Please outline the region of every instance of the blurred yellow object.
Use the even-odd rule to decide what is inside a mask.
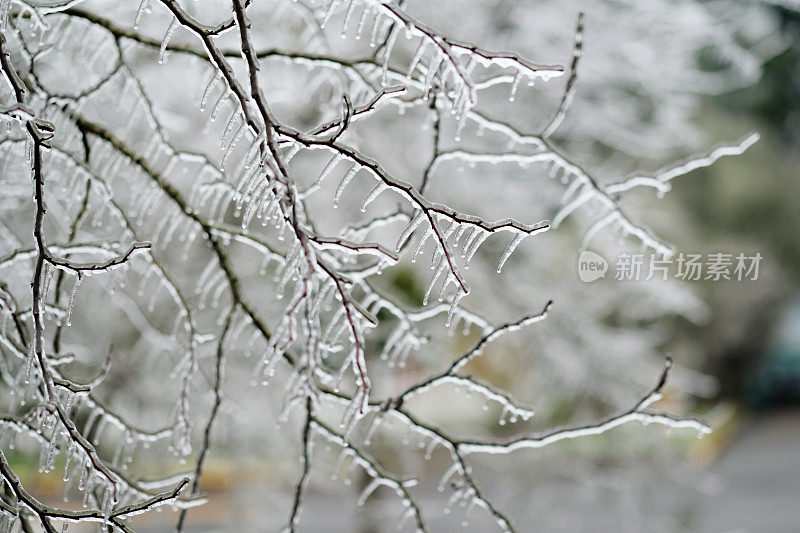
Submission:
[[[707,467],[717,459],[735,435],[740,424],[741,414],[736,404],[732,402],[720,402],[702,418],[712,427],[712,432],[704,437],[693,442],[687,447],[686,459],[694,466],[700,469]]]

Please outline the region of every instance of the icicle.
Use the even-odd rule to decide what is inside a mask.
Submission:
[[[458,292],[455,295],[448,311],[448,312],[445,324],[446,327],[449,327],[459,302],[467,294],[459,288]],[[465,326],[466,334],[470,333],[469,332],[468,328]]]
[[[348,448],[344,448],[339,455],[331,471],[331,479],[338,479],[338,474],[343,468],[344,463],[350,453]]]
[[[261,218],[262,226],[266,226],[274,214],[277,217],[281,215],[278,211],[280,199],[275,193],[269,193],[269,202],[261,202],[264,207],[259,214]],[[268,261],[269,256],[268,254],[265,256]]]
[[[377,15],[373,21],[373,25],[371,33],[370,38],[369,44],[372,49],[377,45],[377,40],[380,28],[383,22],[379,15]]]
[[[509,96],[509,101],[514,103],[517,91],[522,78],[522,72],[517,72],[513,80]]]
[[[259,172],[261,169],[261,164],[253,164],[250,169],[243,172],[237,184],[234,197],[237,209],[241,209],[242,205],[249,195],[253,188],[260,180]]]
[[[441,238],[442,242],[446,242],[459,226],[457,222],[453,221],[449,221],[446,229],[442,232],[442,236]]]
[[[0,30],[5,30],[7,26],[8,20],[8,16],[10,5],[10,0],[0,0]],[[59,30],[61,29],[59,26]]]
[[[86,483],[88,474],[91,467],[87,463],[87,459],[84,458],[78,466],[80,474],[78,484],[78,490],[83,491],[87,489]]]
[[[87,478],[84,492],[82,504],[84,508],[88,507],[89,503],[90,496],[92,493],[95,483],[94,476],[94,472],[89,471]]]
[[[180,238],[183,239],[185,238],[185,244],[182,250],[181,255],[181,260],[184,261],[188,260],[190,253],[191,246],[195,241],[195,239],[198,234],[200,230],[200,226],[193,226],[188,233],[181,233]],[[124,276],[123,279],[123,284],[124,282]]]
[[[470,232],[469,236],[464,242],[464,246],[461,250],[461,258],[467,257],[467,253],[472,247],[472,242],[473,244],[480,234],[480,230],[476,227],[470,227]]]
[[[68,305],[66,317],[66,326],[71,326],[71,318],[75,303],[76,293],[77,295],[78,288],[82,280],[82,274],[78,273],[74,282]]]
[[[505,263],[508,259],[513,253],[516,248],[522,241],[525,238],[526,234],[522,233],[518,233],[513,239],[508,246],[502,256],[498,264],[497,273],[500,273]]]
[[[344,376],[344,374],[352,362],[351,358],[347,358],[342,364],[338,372],[337,373],[334,391],[338,392],[342,381]]]
[[[262,195],[269,186],[269,181],[261,180],[258,184],[257,188],[250,194],[244,214],[242,216],[241,226],[244,230],[248,226],[256,212],[262,200]]]
[[[68,445],[67,449],[65,453],[65,458],[64,473],[62,479],[63,482],[67,482],[70,478],[71,473],[70,468],[73,457],[76,451],[76,445],[72,439],[68,439]]]
[[[258,148],[257,143],[251,143],[246,155],[242,160],[240,166],[236,169],[235,173],[238,177],[235,187],[235,191],[232,195],[232,199],[236,202],[237,212],[237,216],[240,208],[242,199],[240,193],[242,189],[248,182],[252,175],[256,173],[259,167],[256,163],[257,152]]]
[[[388,85],[388,72],[389,70],[388,65],[391,53],[397,38],[400,28],[396,25],[392,30],[388,38],[384,51],[384,56],[382,68],[382,75],[381,82],[383,86]]]
[[[130,438],[129,432],[127,430],[123,436],[118,445],[112,460],[112,465],[119,466],[120,459],[122,456],[129,442]]]
[[[228,145],[228,137],[233,131],[234,125],[240,116],[235,108],[226,124],[221,137],[221,149],[225,150]],[[244,120],[241,121],[244,122]]]
[[[412,255],[411,260],[412,263],[415,263],[419,254],[421,253],[429,237],[434,233],[431,227],[422,235]],[[434,258],[432,261],[432,268],[434,268],[435,260]],[[438,251],[438,248],[436,248],[434,254],[435,256]]]
[[[162,238],[161,244],[162,248],[166,248],[170,242],[185,219],[178,217],[174,217],[166,232]]]
[[[460,240],[467,230],[468,229],[472,230],[473,228],[472,226],[468,226],[464,224],[463,224],[458,227],[458,229],[453,240],[453,247],[457,247]]]
[[[469,268],[469,263],[472,259],[475,254],[483,243],[491,234],[488,232],[480,231],[476,231],[476,233],[480,233],[470,249],[467,254],[464,260],[464,268],[467,269]]]
[[[424,214],[422,210],[418,210],[415,214],[398,239],[395,249],[396,252],[399,252],[402,247],[410,237],[417,228],[419,227],[423,220]]]
[[[26,386],[30,383],[31,379],[32,369],[34,357],[33,347],[32,345],[30,352],[26,358],[26,366],[24,382]],[[23,394],[22,401],[23,406],[25,400]]]
[[[431,438],[429,442],[426,447],[424,456],[425,460],[430,460],[432,456],[432,453],[439,441],[435,438]]]
[[[423,300],[423,306],[428,304],[429,297],[434,286],[444,271],[447,265],[447,262],[444,257],[439,261],[439,263],[435,272],[428,284]]]
[[[342,194],[349,183],[356,174],[360,168],[357,164],[353,164],[353,165],[344,176],[342,180],[337,188],[334,198],[333,205],[334,208],[338,207],[339,202]]]
[[[284,165],[288,165],[297,154],[301,151],[302,147],[301,143],[295,143],[287,150],[284,156]],[[255,142],[253,146],[257,146]]]
[[[246,127],[244,122],[244,120],[234,134],[232,139],[220,163],[220,170],[224,171],[226,162],[232,154],[234,149],[246,131]]]
[[[437,298],[440,302],[444,301],[444,297],[448,286],[452,283],[458,285],[456,277],[449,270],[442,284],[439,292]]]
[[[126,454],[123,458],[123,463],[122,468],[127,471],[128,467],[128,464],[132,463],[138,446],[139,440],[134,438],[132,438],[130,442],[130,447],[126,450]]]
[[[38,469],[39,473],[44,473],[46,470],[46,464],[49,457],[50,449],[52,446],[52,439],[47,446],[42,446],[40,450],[40,454],[38,464]]]
[[[409,80],[412,78],[414,71],[424,55],[426,51],[428,45],[428,41],[423,38],[417,48],[415,55],[410,64],[407,76]]]
[[[361,212],[365,212],[368,205],[376,199],[387,187],[385,183],[381,182],[374,187],[366,197],[362,204],[361,208]]]
[[[288,282],[296,271],[300,258],[300,254],[297,254],[292,257],[291,261],[288,260],[283,271],[283,275],[280,280],[276,292],[276,299],[281,300],[284,296],[285,289]]]
[[[100,505],[101,512],[106,519],[110,516],[113,509],[112,494],[113,490],[110,486],[106,486],[103,490],[103,496],[101,506]]]
[[[349,3],[341,30],[341,36],[343,39],[346,38],[347,31],[355,8],[355,0],[349,0]]]
[[[442,477],[438,486],[437,487],[438,492],[443,492],[450,480],[460,469],[459,463],[453,463],[449,469],[445,473]]]
[[[25,139],[25,162],[31,164],[32,162],[32,158],[33,144],[29,134]]]
[[[403,514],[397,524],[396,531],[399,533],[405,530],[406,524],[413,518],[416,513],[415,508],[411,507],[409,502],[408,508]],[[422,530],[415,528],[415,533],[421,533]],[[404,506],[406,501],[404,500]]]
[[[93,436],[92,442],[95,446],[99,444],[101,435],[104,429],[107,424],[107,420],[105,417],[101,417],[98,422],[95,429],[94,434],[94,438]]]
[[[53,433],[51,436],[50,442],[47,450],[47,454],[44,465],[44,472],[49,472],[53,470],[55,465],[55,460],[59,450],[58,447],[58,441],[60,440],[62,433],[58,432],[54,429]],[[65,440],[69,440],[68,438]]]
[[[149,13],[151,9],[150,4],[150,0],[141,0],[141,1],[134,19],[133,27],[134,31],[139,29],[142,17],[145,12]]]
[[[435,77],[444,58],[443,58],[442,54],[437,52],[431,59],[425,79],[424,84],[425,87],[432,87]]]
[[[430,266],[431,270],[435,269],[439,259],[442,254],[446,253],[447,251],[437,245],[434,249],[431,260]],[[428,235],[434,234],[434,230],[428,231]]]
[[[380,414],[376,414],[373,418],[367,431],[364,440],[364,444],[368,446],[371,444],[374,435],[379,426],[382,421],[382,418]]]
[[[201,97],[199,108],[201,112],[205,111],[210,94],[217,81],[220,77],[220,72],[216,70],[212,74],[210,79],[206,85]]]
[[[369,498],[376,489],[386,482],[380,478],[373,478],[370,482],[364,489],[360,495],[357,501],[357,506],[363,506],[368,498]]]
[[[331,0],[320,24],[320,27],[324,29],[327,24],[332,16],[335,9],[341,2],[341,0]]]
[[[352,399],[348,405],[343,415],[340,425],[343,429],[343,437],[345,441],[349,441],[349,438],[358,422],[361,418],[360,415],[361,399],[364,393],[360,385],[356,391]]]
[[[507,405],[503,405],[503,410],[499,418],[498,423],[501,426],[506,424],[508,412],[509,412],[508,407]]]
[[[92,410],[87,417],[85,422],[83,426],[82,434],[87,435],[92,426],[94,422],[97,418],[100,413],[99,410]]]
[[[323,287],[319,291],[316,297],[313,302],[310,310],[309,311],[309,319],[314,320],[318,315],[323,302],[325,301],[335,287],[335,283],[332,281],[327,281]]]
[[[207,282],[211,276],[212,273],[217,265],[215,261],[211,260],[213,261],[209,261],[197,280],[197,284],[195,290],[195,294],[200,295],[207,284]]]
[[[217,116],[227,99],[228,94],[227,90],[223,90],[222,94],[219,97],[212,110],[211,114],[209,118],[209,125],[215,121]]]
[[[333,155],[321,172],[316,182],[316,186],[320,186],[325,179],[332,171],[340,161],[344,158],[342,154],[337,152],[337,153]]]
[[[177,18],[173,18],[162,40],[159,53],[158,63],[161,64],[165,63],[166,52],[169,42],[179,24]]]
[[[211,301],[211,308],[218,308],[222,297],[228,287],[227,283],[220,283],[212,296]],[[222,321],[224,321],[224,313],[220,313],[218,319],[218,324],[222,326]]]
[[[356,41],[361,39],[366,22],[366,20],[371,13],[373,9],[373,5],[366,5],[363,10],[357,26],[355,36]]]

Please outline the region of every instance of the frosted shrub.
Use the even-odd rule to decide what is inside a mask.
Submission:
[[[401,2],[366,0],[233,2],[145,0],[138,7],[109,2],[1,0],[2,42],[0,248],[0,374],[4,383],[0,473],[4,482],[1,529],[65,530],[77,522],[94,522],[111,531],[129,531],[128,518],[166,505],[175,510],[179,531],[189,509],[205,502],[198,487],[218,423],[258,413],[260,422],[296,427],[302,466],[286,525],[292,532],[301,520],[305,489],[314,468],[331,468],[316,447],[321,443],[369,479],[359,503],[384,486],[402,502],[401,529],[427,530],[415,483],[376,457],[371,444],[380,432],[412,434],[426,457],[442,449],[450,464],[439,485],[451,501],[490,515],[500,530],[513,531],[512,520],[483,493],[469,463],[475,455],[512,453],[604,431],[633,421],[708,432],[703,422],[652,409],[666,384],[671,362],[631,407],[594,423],[533,434],[521,430],[502,440],[459,437],[426,421],[413,406],[445,387],[479,399],[503,426],[530,419],[533,410],[464,369],[499,338],[537,327],[557,305],[544,287],[529,298],[530,312],[506,322],[494,321],[471,294],[471,271],[491,288],[520,249],[582,212],[584,246],[603,233],[666,256],[673,249],[621,208],[618,199],[636,188],[668,192],[674,179],[726,155],[739,154],[758,139],[755,135],[653,172],[603,184],[552,139],[571,108],[583,46],[584,16],[578,17],[571,64],[538,63],[449,38],[408,15]],[[464,174],[479,179],[495,167],[530,178],[530,213],[546,210],[545,217],[492,218],[454,204],[482,203],[479,191],[459,186]],[[48,504],[27,491],[8,461],[19,440],[19,453],[39,453],[41,474],[63,467],[64,506]],[[540,88],[555,84],[562,95],[543,121],[521,129],[493,111],[524,108]],[[467,199],[446,206],[429,193],[436,181]],[[410,272],[425,283],[419,292],[399,287],[398,276]],[[538,188],[558,191],[558,206],[536,202]],[[470,346],[453,358],[451,332],[462,334]],[[172,453],[181,469],[152,472]],[[426,372],[409,384],[407,367],[413,362]],[[492,274],[469,266],[492,261]]]

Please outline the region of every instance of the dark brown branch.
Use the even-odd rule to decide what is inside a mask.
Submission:
[[[305,423],[303,427],[302,440],[302,459],[303,465],[302,472],[295,489],[291,512],[288,525],[289,531],[294,533],[298,524],[300,507],[304,490],[307,484],[311,465],[311,437],[310,432],[314,415],[313,411],[312,398],[308,396],[305,403]]]
[[[222,400],[222,388],[224,376],[224,366],[225,362],[224,349],[224,342],[230,328],[235,309],[233,306],[228,313],[217,345],[215,361],[215,368],[213,385],[214,401],[203,432],[203,440],[196,463],[190,494],[193,496],[197,494],[205,460],[211,446],[211,434]],[[179,533],[183,530],[185,520],[188,509],[182,509],[175,530]]]
[[[541,137],[546,138],[550,136],[559,126],[563,120],[570,105],[574,97],[575,89],[575,83],[577,79],[577,67],[583,52],[583,39],[585,20],[585,16],[583,12],[579,12],[576,25],[574,42],[573,55],[569,71],[570,74],[568,79],[558,107],[552,118],[546,127],[542,130]]]
[[[10,55],[6,47],[7,42],[5,36],[0,32],[0,65],[14,93],[18,107],[24,104],[26,92],[25,85],[20,79],[11,61]]]

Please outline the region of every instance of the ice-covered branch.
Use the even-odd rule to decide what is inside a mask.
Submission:
[[[604,184],[603,189],[609,195],[621,194],[637,187],[650,187],[654,189],[660,194],[667,192],[671,189],[670,181],[676,178],[687,174],[697,169],[709,166],[722,157],[740,155],[759,140],[760,136],[758,133],[750,133],[738,142],[730,144],[721,144],[704,154],[693,156],[681,162],[672,164],[657,171],[652,175],[645,175],[639,174],[629,177],[622,181]]]
[[[577,19],[574,42],[573,55],[569,71],[569,77],[557,109],[553,117],[547,125],[542,131],[541,138],[546,138],[551,136],[556,131],[563,121],[575,95],[575,85],[577,78],[577,67],[583,52],[583,46],[585,19],[584,13],[580,12]]]
[[[537,449],[564,440],[601,434],[614,428],[635,421],[646,425],[653,423],[665,426],[669,428],[686,428],[694,430],[701,436],[710,432],[710,427],[704,423],[693,417],[680,417],[666,413],[647,410],[650,405],[660,399],[673,362],[668,358],[664,370],[655,386],[632,408],[599,422],[585,425],[554,430],[534,437],[521,437],[500,443],[484,443],[476,441],[463,441],[459,443],[459,449],[466,453],[508,453],[522,449]]]
[[[347,34],[349,22],[360,4],[362,11],[355,36],[359,39],[367,19],[373,18],[370,43],[373,47],[377,45],[379,37],[388,32],[385,42],[381,50],[384,70],[388,68],[390,57],[399,36],[404,34],[406,39],[417,41],[417,48],[408,70],[409,79],[419,67],[422,71],[425,88],[437,86],[450,101],[453,113],[460,116],[477,103],[476,82],[473,71],[479,65],[487,69],[492,67],[511,70],[514,74],[511,89],[512,96],[523,79],[532,85],[535,79],[548,80],[563,73],[563,67],[538,65],[511,54],[490,52],[474,45],[460,42],[444,36],[415,20],[395,4],[376,0],[355,0],[347,3],[347,9],[342,28],[342,34]],[[325,23],[330,18],[336,8],[345,3],[340,0],[329,0]]]
[[[92,465],[110,484],[109,495],[115,503],[119,498],[118,480],[99,457],[94,447],[80,433],[57,399],[52,373],[45,355],[44,338],[43,305],[44,298],[42,286],[44,275],[44,266],[48,256],[43,229],[45,211],[43,190],[42,149],[49,137],[42,134],[32,122],[27,122],[27,128],[32,144],[31,163],[34,186],[34,202],[36,207],[33,232],[37,253],[31,286],[32,294],[32,310],[34,325],[33,346],[32,354],[28,357],[35,357],[39,368],[46,393],[46,410],[54,413],[64,427],[72,441],[86,454]]]
[[[416,501],[409,491],[409,487],[414,485],[414,480],[401,480],[384,471],[377,462],[354,446],[319,418],[312,417],[310,421],[310,428],[326,440],[341,447],[343,454],[350,455],[353,461],[367,473],[372,481],[367,487],[359,500],[363,503],[379,485],[383,485],[393,490],[401,499],[403,504],[408,510],[409,515],[403,515],[403,524],[407,518],[413,518],[418,531],[427,532],[426,526],[423,520],[421,510]]]
[[[58,532],[53,524],[53,519],[66,524],[81,522],[110,523],[124,531],[129,531],[128,527],[122,520],[126,518],[167,504],[176,505],[180,492],[188,485],[189,480],[185,478],[172,490],[159,494],[140,502],[121,507],[108,514],[104,514],[97,511],[76,511],[52,507],[43,503],[31,495],[23,486],[18,477],[11,468],[3,452],[0,450],[0,474],[19,502],[38,516],[41,526],[49,533]]]
[[[75,480],[88,508],[79,512],[46,506],[27,493],[5,462],[0,469],[7,486],[0,507],[34,530],[91,521],[115,530],[132,531],[125,519],[167,505],[181,511],[176,528],[183,530],[187,509],[205,500],[197,496],[212,447],[223,447],[230,436],[216,434],[222,423],[242,417],[263,394],[239,386],[242,376],[283,389],[284,408],[278,421],[297,415],[302,468],[293,490],[288,530],[298,530],[311,474],[326,467],[314,443],[336,446],[367,478],[359,504],[384,487],[394,492],[405,507],[399,522],[424,531],[422,497],[399,465],[370,446],[374,435],[399,431],[418,440],[427,461],[433,451],[446,452],[442,490],[448,489],[451,502],[485,511],[503,531],[513,531],[512,520],[484,492],[468,461],[470,453],[503,453],[602,432],[631,421],[704,429],[696,420],[648,410],[664,388],[668,374],[633,408],[597,423],[495,442],[453,436],[449,421],[436,428],[415,411],[419,402],[434,401],[440,387],[473,393],[503,413],[493,423],[531,418],[533,410],[466,368],[495,339],[546,318],[550,303],[539,313],[497,326],[476,298],[464,300],[472,283],[502,301],[504,291],[481,279],[487,248],[506,235],[495,261],[498,274],[526,238],[550,229],[551,222],[526,218],[494,220],[483,216],[480,197],[474,213],[432,199],[432,186],[447,163],[543,165],[564,179],[567,190],[552,227],[589,202],[601,209],[586,238],[604,230],[621,231],[662,252],[667,247],[621,210],[618,195],[642,185],[665,191],[673,178],[747,149],[755,136],[659,170],[607,185],[550,139],[576,95],[577,68],[583,49],[583,15],[578,17],[572,63],[558,107],[541,114],[549,120],[532,135],[481,108],[506,83],[513,102],[520,86],[563,74],[562,68],[534,64],[514,54],[497,53],[449,38],[411,17],[400,2],[372,0],[254,3],[236,0],[198,10],[178,0],[143,0],[134,17],[80,2],[12,2],[9,12],[0,0],[0,68],[10,89],[0,90],[3,220],[0,229],[0,381],[15,393],[0,424],[12,440],[25,434],[40,446],[42,472],[53,471],[57,456],[65,458],[65,495]],[[168,368],[171,415],[144,427],[127,410],[149,383],[151,360]],[[153,481],[139,477],[140,454],[189,457],[194,443],[196,456],[188,471]],[[329,44],[332,22],[340,22],[342,37],[369,37],[373,53]],[[108,318],[76,296],[79,280],[110,270],[88,283],[91,296],[109,306]],[[458,330],[481,338],[442,361],[453,342],[438,337]],[[447,183],[446,195],[460,202],[481,191]],[[154,396],[143,400],[145,417],[167,405]],[[194,117],[183,93],[197,92],[200,112]],[[114,342],[115,354],[102,362],[96,346]],[[83,373],[86,357],[98,356],[95,370]],[[251,429],[259,431],[271,400]],[[203,394],[211,407],[193,408]],[[467,280],[472,260],[481,268]],[[503,184],[482,180],[499,193]]]
[[[211,444],[211,433],[223,399],[222,394],[225,361],[224,344],[230,330],[235,308],[232,308],[228,313],[216,349],[213,386],[214,401],[203,431],[203,440],[196,463],[190,494],[194,495],[197,493],[206,457],[210,450]],[[183,509],[180,513],[176,528],[178,532],[183,530],[187,509]]]
[[[517,331],[527,326],[545,319],[553,301],[548,301],[539,314],[527,316],[514,322],[508,323],[498,327],[489,329],[472,349],[468,351],[455,360],[445,371],[407,389],[394,400],[401,407],[405,399],[422,392],[443,381],[451,380],[457,372],[473,359],[481,354],[485,346],[497,338],[507,333]],[[505,399],[505,396],[493,394],[494,399]]]
[[[25,97],[27,92],[23,83],[20,79],[14,66],[11,61],[10,55],[6,46],[6,38],[4,34],[0,33],[0,66],[6,79],[13,90],[16,101],[15,109],[24,110]],[[9,115],[11,111],[5,111],[4,114]]]
[[[294,492],[294,496],[288,526],[290,532],[294,533],[299,522],[299,513],[304,491],[308,483],[308,477],[310,472],[312,451],[311,429],[313,422],[313,405],[310,397],[307,397],[305,404],[305,421],[302,434],[302,472]]]
[[[58,268],[73,272],[79,275],[83,273],[93,273],[110,271],[114,268],[127,263],[139,250],[149,250],[152,244],[148,242],[135,242],[124,252],[118,256],[101,262],[89,263],[80,263],[69,261],[65,259],[53,256],[48,253],[45,258],[47,262]]]

